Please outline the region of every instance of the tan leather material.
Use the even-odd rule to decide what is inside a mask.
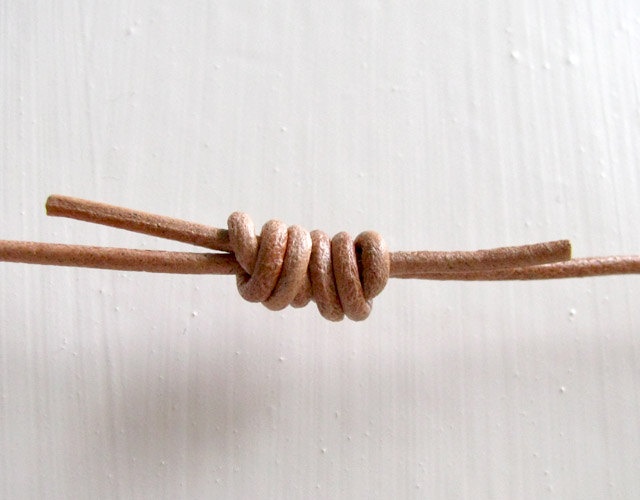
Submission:
[[[237,212],[228,217],[230,247],[245,272],[238,275],[238,288],[243,298],[253,302],[261,302],[270,310],[280,310],[290,305],[302,306],[312,300],[317,303],[320,313],[329,320],[337,321],[346,316],[354,320],[364,320],[371,311],[370,300],[384,288],[389,276],[389,255],[381,236],[373,232],[362,233],[355,243],[347,233],[340,233],[331,240],[322,232],[314,232],[313,236],[299,226],[289,226],[285,239],[283,223],[274,220],[266,223],[262,230],[259,241],[253,230],[253,224],[246,214]]]
[[[255,234],[253,222],[247,214],[240,212],[233,212],[228,219],[228,229],[229,245],[228,250],[233,249],[236,259],[248,275],[253,273],[256,262],[258,250],[258,240]]]
[[[342,232],[335,235],[331,241],[331,252],[333,263],[333,272],[340,301],[346,316],[353,320],[362,320],[367,318],[371,309],[371,305],[365,300],[364,296],[363,287],[360,281],[354,242],[348,233]]]
[[[276,220],[270,220],[262,227],[261,240],[257,253],[255,266],[251,274],[245,272],[237,275],[237,281],[238,289],[242,297],[251,302],[264,302],[269,298],[280,276],[284,261],[284,257],[287,246],[288,236],[286,224]]]
[[[92,268],[98,269],[180,274],[204,274],[235,275],[244,271],[231,253],[206,253],[145,250],[48,243],[0,240],[0,261],[8,262]]]
[[[298,226],[289,227],[277,220],[268,221],[257,236],[250,216],[236,211],[228,218],[228,229],[219,229],[191,222],[86,200],[52,194],[46,204],[48,215],[61,216],[193,244],[218,251],[214,253],[172,252],[0,240],[0,261],[151,272],[236,275],[239,292],[248,301],[261,302],[271,310],[280,310],[287,306],[302,307],[314,300],[323,318],[340,321],[345,315],[354,320],[364,320],[371,312],[371,300],[382,291],[390,277],[438,280],[522,280],[567,278],[621,274],[640,274],[640,255],[571,259],[571,244],[566,240],[474,251],[447,251],[389,252],[381,236],[373,231],[362,232],[354,241],[347,233],[339,233],[332,239],[320,230],[309,232]]]
[[[322,316],[332,321],[339,321],[343,319],[344,315],[338,294],[335,281],[331,252],[331,240],[327,234],[319,230],[315,230],[310,233],[313,244],[309,269],[309,273],[313,297]]]
[[[288,230],[288,242],[285,254],[283,268],[276,285],[268,299],[263,303],[266,307],[272,310],[281,310],[291,304],[296,297],[307,276],[307,270],[311,252],[312,243],[311,238],[308,232],[299,226],[291,226]]]
[[[390,275],[390,254],[387,249],[386,244],[379,233],[372,231],[366,231],[358,235],[355,241],[355,248],[358,255],[357,261],[360,265],[359,270],[361,279],[363,286],[364,298],[369,301],[380,293],[386,285]]]
[[[628,255],[630,256],[618,256],[577,258],[562,262],[503,269],[493,269],[481,271],[463,271],[454,273],[434,272],[421,272],[414,275],[406,274],[396,277],[410,279],[451,280],[478,281],[539,280],[589,277],[610,275],[633,274],[640,274],[640,256]]]
[[[46,209],[47,215],[71,218],[127,230],[158,237],[182,242],[205,248],[228,252],[230,248],[227,230],[164,216],[157,215],[98,202],[60,195],[50,195],[46,202]]]

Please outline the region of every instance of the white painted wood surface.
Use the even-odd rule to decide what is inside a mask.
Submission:
[[[640,4],[634,0],[504,1],[438,0],[407,2],[273,1],[134,2],[0,2],[1,238],[176,249],[184,246],[71,221],[45,218],[43,204],[48,193],[70,194],[223,226],[231,210],[247,210],[258,225],[273,217],[327,231],[377,229],[394,249],[472,249],[570,237],[576,256],[640,252]],[[11,498],[640,498],[640,277],[618,277],[535,283],[466,283],[392,282],[376,301],[367,322],[329,324],[312,308],[273,313],[239,298],[232,278],[172,276],[0,264],[0,497]]]

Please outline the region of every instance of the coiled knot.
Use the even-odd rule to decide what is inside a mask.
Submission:
[[[288,227],[281,221],[271,220],[264,224],[259,239],[256,235],[253,223],[247,214],[235,211],[228,219],[229,240],[232,251],[244,272],[237,275],[237,286],[242,297],[251,302],[261,302],[270,310],[281,310],[287,306],[304,307],[311,300],[315,301],[322,316],[333,321],[341,321],[345,315],[352,320],[365,320],[371,312],[371,300],[382,291],[389,278],[390,260],[389,253],[381,236],[373,231],[362,232],[354,241],[346,232],[337,233],[332,239],[322,231],[315,230],[310,233],[298,225]]]

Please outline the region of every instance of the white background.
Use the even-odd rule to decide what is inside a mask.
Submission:
[[[43,203],[49,193],[70,194],[224,227],[230,211],[247,210],[258,226],[273,217],[330,232],[378,229],[393,250],[470,249],[571,238],[576,256],[640,253],[640,4],[635,0],[436,0],[407,2],[275,1],[174,2],[1,1],[0,5],[0,238],[188,250],[188,246],[44,215]],[[376,301],[368,321],[329,323],[311,306],[274,313],[239,298],[233,278],[178,276],[0,264],[0,496],[13,498],[640,498],[640,278],[633,276],[532,283],[452,283],[393,281]]]

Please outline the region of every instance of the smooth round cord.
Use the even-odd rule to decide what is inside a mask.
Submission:
[[[236,275],[239,294],[248,301],[262,303],[271,310],[279,310],[288,306],[303,307],[313,300],[324,318],[339,322],[345,315],[352,320],[363,320],[370,314],[372,299],[383,290],[389,278],[448,280],[530,280],[640,273],[640,256],[620,256],[571,259],[571,245],[567,240],[475,251],[449,251],[389,252],[381,236],[372,230],[364,232],[354,239],[342,231],[332,238],[318,230],[310,232],[299,226],[288,226],[277,220],[268,221],[257,236],[251,218],[238,211],[229,216],[227,230],[167,217],[62,195],[51,195],[46,202],[47,214],[91,222],[217,250],[213,253],[173,252],[15,241],[0,241],[0,261],[167,273]]]

